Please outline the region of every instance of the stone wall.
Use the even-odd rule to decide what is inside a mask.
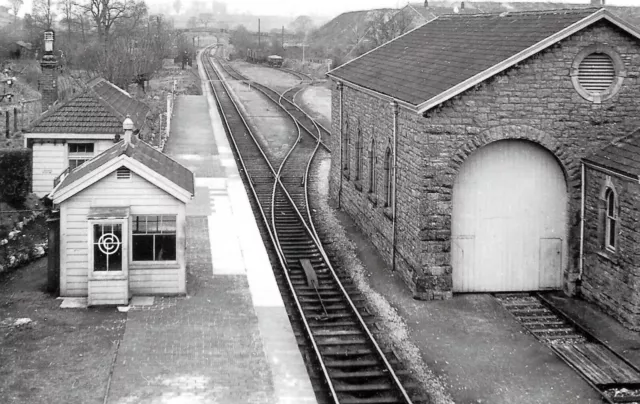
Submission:
[[[594,302],[608,313],[630,328],[640,331],[640,258],[638,254],[640,242],[640,229],[637,224],[640,220],[640,185],[635,181],[607,175],[594,169],[587,168],[585,186],[585,222],[584,245],[584,262],[581,292],[585,299]],[[604,199],[607,186],[612,186],[618,196],[618,207],[617,234],[615,251],[606,249],[604,243],[606,206]]]
[[[606,22],[599,22],[429,111],[423,116],[402,108],[399,112],[397,230],[397,266],[416,298],[450,298],[452,285],[450,256],[451,206],[452,188],[457,171],[468,155],[483,145],[502,139],[523,139],[541,144],[557,157],[567,179],[570,202],[568,218],[569,265],[565,275],[566,292],[575,293],[579,250],[579,199],[580,195],[579,162],[581,158],[600,149],[613,139],[625,135],[640,126],[637,112],[640,108],[640,43]],[[340,91],[334,88],[332,99],[332,167],[330,181],[330,201],[350,214],[391,263],[392,221],[381,206],[372,202],[364,188],[359,192],[353,178],[343,175],[340,187]],[[622,56],[627,74],[621,89],[612,99],[596,104],[581,97],[572,84],[570,70],[575,57],[584,48],[595,43],[606,43]],[[384,151],[392,135],[392,113],[388,102],[344,85],[342,92],[343,120],[349,122],[348,132],[353,140],[359,127],[363,132],[363,157],[367,156],[371,136],[376,137],[377,177],[382,177]],[[355,140],[350,145],[351,166],[355,164]],[[365,158],[363,182],[367,182],[368,162]]]

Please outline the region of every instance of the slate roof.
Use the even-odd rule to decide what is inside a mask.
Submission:
[[[109,162],[123,155],[125,155],[143,164],[157,173],[193,195],[194,193],[194,177],[191,171],[166,155],[134,136],[132,136],[132,143],[127,143],[121,141],[99,155],[87,162],[75,168],[65,177],[57,188],[56,193],[61,190],[80,180],[87,175],[99,169]]]
[[[86,89],[71,99],[48,111],[32,123],[28,131],[32,133],[62,133],[85,134],[123,134],[122,123],[129,114],[136,129],[140,130],[144,127],[149,108],[146,104],[136,100],[103,78],[98,78],[89,82]]]
[[[603,167],[615,172],[640,179],[640,129],[620,140],[615,141],[596,153],[583,159],[584,161],[592,163],[598,166]]]
[[[439,17],[400,37],[329,72],[331,76],[392,97],[416,106],[427,101],[546,39],[564,29],[592,15],[602,9],[590,8],[494,14],[448,15]]]

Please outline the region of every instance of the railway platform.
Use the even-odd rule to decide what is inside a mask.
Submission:
[[[193,403],[315,403],[316,399],[281,297],[239,173],[213,100],[203,79],[204,96],[182,96],[177,99],[170,137],[165,152],[195,172],[196,197],[187,205],[187,297],[155,298],[153,305],[130,308],[125,334],[116,356],[108,401],[113,404],[186,402]]]

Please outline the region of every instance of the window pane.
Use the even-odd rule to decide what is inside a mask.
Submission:
[[[160,261],[165,260],[176,260],[176,235],[156,235],[155,238],[155,247],[156,255],[155,259]]]
[[[614,217],[615,198],[614,194],[610,189],[607,197],[608,209],[608,214],[610,217]]]
[[[158,231],[158,224],[160,217],[158,216],[146,216],[147,221],[146,228],[146,232],[149,233],[157,233]]]
[[[615,247],[616,235],[616,221],[614,220],[608,219],[610,220],[609,225],[609,239],[608,243],[610,247]]]
[[[159,230],[163,233],[175,233],[176,231],[176,216],[162,216],[161,218],[161,222],[159,226]]]
[[[134,216],[133,219],[133,223],[132,230],[133,234],[140,233],[144,234],[145,232],[146,234],[146,216]]]
[[[149,261],[153,260],[154,256],[154,244],[153,235],[133,235],[132,240],[132,261]]]

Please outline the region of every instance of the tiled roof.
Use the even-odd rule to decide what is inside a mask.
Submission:
[[[194,180],[193,173],[185,167],[161,152],[157,150],[133,135],[131,144],[121,141],[91,160],[79,166],[73,170],[66,176],[58,187],[57,191],[65,188],[91,173],[99,169],[109,162],[123,155],[125,155],[143,164],[165,178],[194,195]]]
[[[543,11],[499,14],[449,15],[440,17],[354,60],[331,71],[330,75],[417,106],[546,39],[560,31],[595,13],[598,9],[588,9]]]
[[[598,152],[585,158],[584,160],[619,173],[638,178],[640,178],[640,130],[637,131],[626,137],[620,140],[613,142]]]
[[[145,123],[145,118],[149,111],[149,107],[145,104],[134,99],[111,83],[99,77],[88,83],[88,87],[81,93],[44,114],[32,123],[28,131],[34,133],[63,133],[86,134],[110,134],[123,133],[122,124],[128,113],[133,121],[136,129],[142,129]]]

